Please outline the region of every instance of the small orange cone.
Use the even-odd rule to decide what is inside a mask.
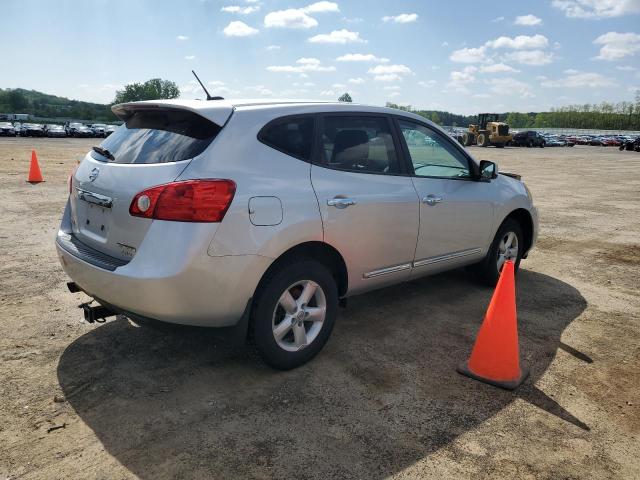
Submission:
[[[40,168],[38,162],[36,151],[32,149],[30,168],[27,182],[32,183],[37,183],[44,182]]]
[[[469,360],[458,367],[459,373],[489,384],[511,390],[517,388],[528,376],[528,369],[520,365],[515,294],[514,263],[509,259],[504,265],[494,293],[479,332]]]

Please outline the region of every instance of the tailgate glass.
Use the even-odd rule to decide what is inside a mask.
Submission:
[[[105,156],[97,151],[93,151],[89,154],[96,160],[109,163],[132,164],[152,164],[174,162],[193,158],[203,152],[215,138],[220,131],[221,127],[199,115],[189,111],[173,109],[162,109],[154,108],[133,110],[129,116],[125,118],[125,123],[101,143],[100,148],[110,155]]]

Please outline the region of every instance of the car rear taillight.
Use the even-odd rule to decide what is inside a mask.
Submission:
[[[232,180],[213,179],[211,180],[192,180],[180,181],[153,187],[138,193],[133,199],[129,209],[130,215],[151,219],[189,222],[220,222],[224,217],[234,197],[236,186]]]

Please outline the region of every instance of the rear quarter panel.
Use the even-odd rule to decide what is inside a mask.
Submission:
[[[194,162],[181,174],[181,179],[200,178],[223,178],[233,180],[236,184],[236,193],[227,214],[217,230],[208,248],[208,255],[213,256],[242,255],[259,255],[274,259],[293,246],[308,241],[323,241],[323,231],[316,197],[310,182],[310,164],[280,152],[258,141],[257,136],[261,128],[269,121],[283,114],[271,109],[244,111],[238,108],[206,153],[206,158],[199,162]],[[282,206],[282,220],[274,225],[255,225],[251,222],[249,208],[250,200],[256,197],[276,197]]]

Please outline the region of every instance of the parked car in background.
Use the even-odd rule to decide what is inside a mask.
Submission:
[[[512,145],[516,146],[535,147],[539,147],[543,148],[545,146],[546,142],[543,136],[536,131],[525,131],[523,132],[519,132],[514,135],[512,141]]]
[[[70,136],[75,137],[93,137],[95,136],[93,130],[88,127],[84,125],[80,125],[75,127]]]
[[[84,124],[77,122],[67,122],[65,125],[65,129],[68,136],[74,136],[75,130],[81,127],[84,127]]]
[[[63,126],[57,125],[49,125],[46,132],[47,137],[65,137],[67,136],[66,131]]]
[[[0,122],[0,136],[17,136],[18,134],[14,126],[11,122]]]
[[[622,142],[617,138],[613,137],[605,137],[601,139],[601,142],[602,146],[614,146],[618,147],[620,146]]]
[[[538,220],[530,192],[517,175],[499,173],[494,162],[475,160],[457,141],[423,117],[398,110],[345,103],[259,102],[164,100],[115,105],[112,111],[126,123],[85,156],[70,180],[70,193],[55,245],[63,268],[73,281],[69,287],[95,298],[102,307],[86,304],[83,309],[87,319],[120,313],[139,323],[155,321],[212,327],[235,327],[238,335],[248,334],[266,363],[287,370],[309,361],[325,346],[338,313],[339,299],[466,265],[494,286],[506,260],[513,260],[516,270],[536,241]]]
[[[27,123],[22,125],[21,135],[28,137],[42,137],[46,134],[43,127],[41,124]]]
[[[92,124],[90,127],[95,137],[106,137],[105,133],[106,125],[104,124]]]
[[[115,125],[107,125],[105,129],[105,137],[107,137],[113,133],[118,127]]]
[[[556,135],[550,135],[546,134],[548,135],[542,135],[544,139],[545,143],[545,146],[550,147],[564,147],[567,143],[563,141]]]

